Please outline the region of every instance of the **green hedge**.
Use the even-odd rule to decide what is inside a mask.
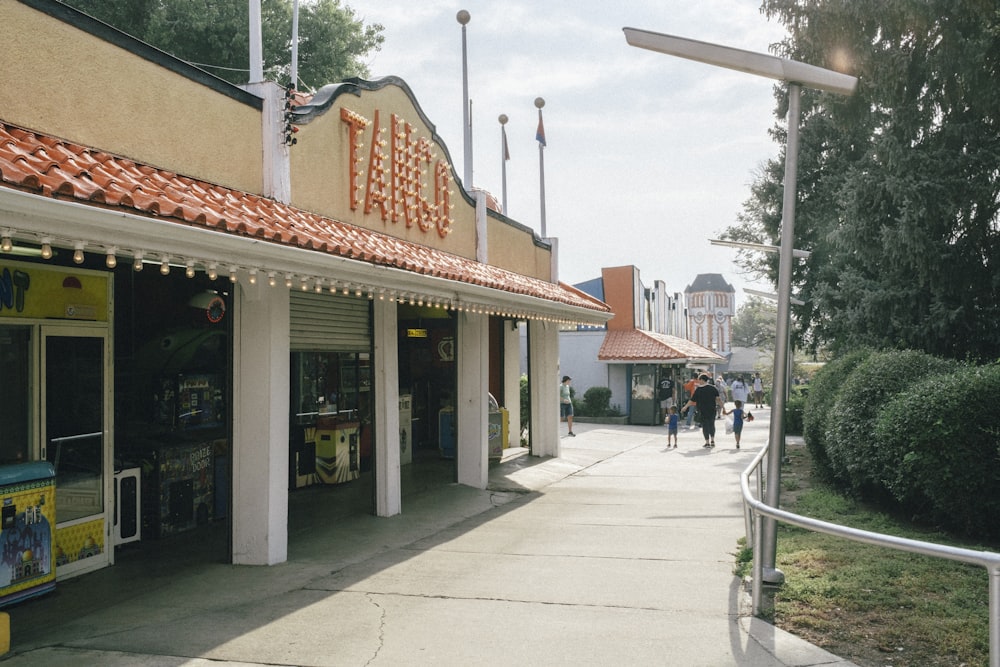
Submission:
[[[1000,415],[987,398],[1000,395],[1000,365],[982,367],[964,367],[958,372],[931,377],[888,402],[877,417],[876,433],[885,453],[898,463],[881,480],[895,500],[911,515],[956,532],[981,538],[1000,538],[1000,428]]]
[[[819,471],[856,496],[882,504],[887,509],[978,539],[1000,539],[1000,440],[1000,412],[990,404],[990,398],[1000,395],[1000,365],[974,366],[913,351],[873,351],[861,350],[830,362],[813,377],[803,413],[803,434]]]
[[[826,433],[830,408],[837,400],[845,381],[857,366],[864,361],[872,354],[872,350],[866,348],[853,351],[829,362],[812,378],[806,403],[803,413],[803,433],[817,475],[827,481],[832,481],[834,477],[833,470],[826,449]]]
[[[612,394],[611,388],[598,386],[594,386],[587,389],[584,393],[582,402],[574,401],[574,413],[580,416],[595,417],[602,417],[609,416],[612,411],[610,405],[610,401]]]
[[[927,377],[956,369],[958,362],[938,358],[925,353],[911,350],[874,352],[856,367],[845,380],[837,399],[831,407],[832,413],[828,416],[825,434],[825,446],[834,478],[838,483],[848,486],[858,495],[871,498],[877,497],[883,489],[880,480],[886,476],[888,468],[898,463],[882,447],[875,433],[876,417],[887,402],[900,392],[923,384]]]
[[[799,435],[803,433],[803,414],[806,403],[806,397],[800,394],[793,394],[789,398],[786,404],[785,411],[785,430],[786,434],[790,434]]]

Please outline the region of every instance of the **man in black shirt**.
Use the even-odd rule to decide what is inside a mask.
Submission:
[[[715,421],[718,408],[723,407],[722,400],[716,387],[708,383],[708,375],[702,374],[698,376],[697,385],[691,398],[683,408],[689,410],[696,407],[700,417],[705,442],[704,448],[715,447]]]

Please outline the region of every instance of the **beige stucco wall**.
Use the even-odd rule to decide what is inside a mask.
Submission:
[[[262,192],[262,147],[260,111],[133,54],[77,28],[13,0],[1,0],[0,11],[0,120],[65,138],[172,171],[246,191]]]
[[[521,274],[544,280],[550,280],[551,270],[550,251],[535,244],[533,240],[533,233],[528,230],[496,220],[488,219],[488,256],[490,264]]]
[[[443,238],[436,228],[424,230],[416,223],[408,227],[404,219],[384,220],[378,207],[365,214],[370,151],[375,128],[375,115],[378,110],[378,125],[386,130],[379,136],[387,143],[382,149],[388,156],[391,151],[390,137],[393,113],[412,126],[411,138],[434,140],[434,134],[422,120],[406,90],[394,84],[387,84],[376,91],[362,91],[360,96],[345,92],[335,99],[330,107],[301,126],[296,136],[298,142],[291,150],[292,205],[333,218],[468,258],[476,258],[475,206],[461,195],[461,187],[454,179],[454,167],[447,163],[447,153],[434,143],[432,163],[422,165],[423,173],[420,177],[424,194],[432,200],[435,164],[445,160],[449,179],[451,231]],[[342,120],[342,108],[371,121],[361,134],[357,168],[358,176],[357,209],[350,208],[350,126]]]

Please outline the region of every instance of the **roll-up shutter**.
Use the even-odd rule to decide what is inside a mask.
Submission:
[[[290,345],[292,351],[323,351],[370,352],[371,338],[369,315],[369,300],[306,292],[291,292]]]

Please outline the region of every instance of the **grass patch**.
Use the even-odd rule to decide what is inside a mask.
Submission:
[[[779,523],[776,566],[785,573],[785,583],[775,597],[774,624],[863,667],[986,667],[989,654],[988,621],[988,576],[984,568],[862,544]],[[803,446],[789,445],[786,449],[789,460],[782,471],[796,481],[783,487],[782,508],[802,515],[887,534],[978,549],[997,549],[977,544],[960,544],[946,534],[920,529],[832,491],[812,476],[808,450]]]

